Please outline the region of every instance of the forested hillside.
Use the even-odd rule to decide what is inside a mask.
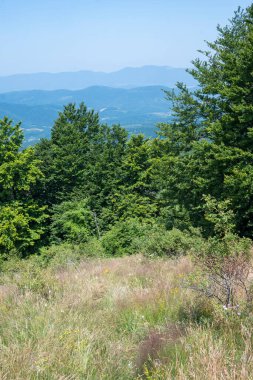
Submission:
[[[100,237],[125,225],[151,226],[155,223],[170,229],[174,227],[185,230],[197,226],[205,237],[214,235],[214,224],[211,217],[206,215],[206,209],[210,203],[215,207],[227,209],[234,216],[231,221],[235,232],[242,236],[252,237],[252,128],[252,30],[250,22],[251,8],[246,13],[238,12],[228,27],[218,29],[219,34],[215,42],[208,45],[212,52],[203,52],[206,60],[197,59],[190,73],[199,83],[199,88],[192,93],[184,84],[178,84],[179,92],[167,92],[167,97],[173,104],[174,119],[172,123],[160,123],[158,138],[148,139],[141,135],[133,135],[129,140],[125,129],[116,124],[110,127],[100,122],[98,114],[87,109],[84,104],[67,104],[55,122],[49,139],[44,139],[32,148],[21,150],[23,135],[19,125],[14,125],[7,118],[1,121],[1,248],[4,258],[12,252],[22,256],[35,251],[39,246],[55,242],[83,242],[94,236]]]
[[[63,365],[57,350],[47,363],[37,344],[42,370],[29,366],[30,379],[42,372],[47,380],[55,373],[72,378],[107,379],[130,379],[202,379],[208,369],[207,379],[253,379],[252,359],[252,309],[253,161],[253,4],[244,11],[239,9],[226,27],[219,27],[216,41],[208,43],[202,59],[198,58],[189,72],[198,83],[198,87],[194,90],[179,82],[176,91],[166,91],[166,99],[172,106],[172,120],[159,123],[157,138],[147,138],[141,134],[129,136],[126,130],[119,125],[107,126],[95,111],[88,109],[84,103],[65,105],[51,129],[51,135],[33,146],[22,150],[23,136],[21,126],[6,118],[0,120],[0,263],[4,284],[14,284],[22,293],[22,300],[18,302],[14,295],[15,313],[23,305],[22,319],[29,315],[31,323],[31,339],[25,334],[17,337],[18,345],[23,345],[23,336],[31,343],[40,329],[49,329],[47,319],[54,320],[53,310],[58,304],[59,313],[50,333],[55,343],[59,332],[66,358]],[[89,319],[87,330],[80,331],[81,316],[84,309],[110,326],[108,334]],[[10,331],[8,303],[3,308],[5,317],[2,327]],[[9,379],[13,372],[8,363],[10,353],[7,349],[3,360]],[[118,354],[120,370],[110,359],[113,349]],[[84,285],[87,289],[87,303],[78,298]],[[85,261],[79,272],[75,266],[79,261],[93,256],[93,261]],[[127,264],[120,264],[118,257],[137,254],[141,256],[121,259]],[[60,320],[70,326],[70,332],[62,331]],[[2,344],[13,339],[12,334],[6,334]],[[137,362],[132,361],[138,345],[139,354]],[[88,361],[81,360],[80,352],[85,352]],[[32,316],[27,312],[31,303],[34,307]],[[50,351],[50,342],[44,340],[45,347]],[[103,260],[110,257],[108,268]],[[88,276],[91,285],[83,284]],[[73,294],[77,294],[77,301],[73,301]],[[31,293],[25,299],[27,288]],[[24,373],[20,372],[20,378],[24,379]],[[95,275],[92,279],[88,269]],[[160,255],[162,259],[152,260]]]

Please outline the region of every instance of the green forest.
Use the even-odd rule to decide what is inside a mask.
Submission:
[[[100,122],[99,115],[84,104],[66,104],[51,129],[51,138],[41,140],[35,146],[22,149],[23,135],[21,123],[16,125],[7,118],[0,120],[0,258],[1,284],[16,284],[22,295],[22,302],[26,302],[21,312],[18,305],[20,301],[8,301],[0,310],[5,319],[0,326],[0,331],[15,329],[9,320],[10,302],[14,302],[11,310],[13,315],[21,315],[20,330],[25,320],[32,320],[29,333],[4,335],[0,348],[3,344],[2,379],[38,379],[204,379],[252,379],[252,314],[253,285],[249,278],[252,258],[253,220],[253,4],[245,10],[239,8],[225,27],[218,26],[216,40],[208,43],[200,58],[195,59],[189,72],[198,83],[197,89],[191,90],[183,83],[178,83],[176,91],[165,91],[164,95],[173,105],[173,122],[158,124],[156,138],[146,138],[143,134],[129,136],[126,130],[119,125],[108,126]],[[102,292],[116,292],[117,286],[114,276],[132,289],[151,287],[153,296],[142,295],[130,302],[131,297],[116,304]],[[90,331],[100,331],[96,338],[83,330],[81,341],[78,322],[86,309],[91,319],[94,312],[108,328],[108,333],[86,322]],[[86,288],[85,298],[92,287],[98,303],[72,306],[61,282],[63,276],[74,298]],[[21,363],[30,363],[25,354],[30,347],[36,357],[39,344],[45,345],[44,350],[51,353],[50,339],[54,342],[54,353],[49,360],[39,351],[36,365],[28,364],[23,370]],[[55,268],[63,270],[71,262],[82,266],[75,272],[55,272]],[[9,343],[20,361],[9,365],[10,353],[6,348]],[[112,361],[110,343],[118,355],[118,367]],[[50,320],[60,338],[52,334],[46,320]],[[139,350],[137,364],[131,364],[137,345]],[[102,277],[100,289],[94,281],[99,272]],[[57,303],[65,312],[54,317]],[[47,343],[41,331],[48,331],[50,338]],[[63,362],[60,358],[60,347],[64,351]],[[162,278],[172,282],[161,285]],[[63,326],[71,323],[71,327],[61,330]],[[19,345],[27,350],[18,352]],[[109,284],[107,275],[113,278]],[[221,354],[218,358],[215,346]],[[167,347],[161,343],[166,339]]]
[[[108,254],[131,253],[132,236],[147,234],[153,229],[188,231],[196,229],[206,238],[214,236],[217,225],[230,217],[227,227],[240,237],[253,238],[253,152],[252,148],[253,130],[253,91],[252,80],[253,60],[252,49],[253,27],[253,8],[249,7],[246,12],[239,10],[226,28],[219,27],[216,41],[208,44],[208,50],[202,52],[203,58],[194,60],[194,68],[189,71],[199,84],[193,93],[182,83],[178,83],[178,91],[164,94],[173,104],[173,122],[158,125],[156,138],[148,139],[141,135],[128,136],[126,131],[118,125],[110,127],[101,123],[97,114],[87,109],[85,105],[67,104],[52,127],[50,139],[43,139],[35,146],[22,150],[23,135],[20,125],[14,125],[6,118],[1,120],[0,137],[0,251],[1,259],[5,260],[14,255],[22,258],[39,252],[40,247],[63,243],[82,244],[93,238],[101,240]]]

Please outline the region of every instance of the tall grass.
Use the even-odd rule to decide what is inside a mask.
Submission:
[[[251,336],[249,326],[243,324],[239,316],[234,323],[237,333],[236,337],[230,326],[230,322],[222,315],[224,331],[212,322],[213,314],[218,312],[214,308],[205,306],[188,290],[181,287],[181,279],[191,271],[192,267],[189,259],[185,257],[176,260],[160,259],[152,260],[138,255],[124,258],[93,258],[73,265],[73,260],[64,266],[42,268],[32,262],[7,275],[2,275],[0,289],[0,379],[10,380],[45,379],[106,379],[110,380],[129,379],[253,379]],[[197,306],[200,314],[206,308],[211,317],[205,325],[194,317]]]

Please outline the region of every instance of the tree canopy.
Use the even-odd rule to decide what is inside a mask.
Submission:
[[[174,121],[169,124],[160,124],[160,134],[164,139],[159,143],[164,154],[158,165],[160,172],[165,172],[166,176],[159,178],[159,187],[161,196],[168,211],[168,219],[172,215],[183,223],[183,219],[190,221],[193,225],[202,227],[209,234],[210,230],[204,217],[205,196],[210,195],[219,201],[229,200],[232,209],[236,216],[236,227],[239,234],[252,236],[252,205],[253,195],[252,191],[253,147],[252,143],[253,107],[253,57],[252,53],[253,31],[253,5],[244,11],[239,8],[228,25],[223,28],[218,25],[218,38],[212,43],[207,43],[208,51],[202,51],[203,61],[199,58],[193,61],[194,68],[189,71],[198,82],[198,86],[195,91],[191,91],[181,83],[178,84],[178,92],[167,92],[167,96],[173,103]]]
[[[196,89],[189,89],[182,83],[178,83],[176,90],[164,94],[173,105],[173,118],[171,122],[159,124],[157,139],[148,139],[141,135],[129,136],[125,129],[118,125],[108,126],[101,122],[97,113],[82,104],[67,104],[53,125],[50,139],[43,139],[33,147],[22,150],[23,133],[19,124],[14,125],[7,117],[0,121],[0,255],[5,258],[14,253],[24,256],[36,250],[38,245],[63,242],[80,243],[94,236],[100,237],[112,230],[104,240],[109,248],[111,239],[125,233],[132,236],[133,232],[155,223],[167,229],[177,228],[187,231],[196,226],[206,237],[217,233],[216,220],[212,211],[207,216],[207,207],[220,211],[226,206],[228,215],[233,215],[233,228],[238,235],[253,237],[253,4],[245,10],[238,9],[226,27],[218,26],[218,35],[216,41],[207,43],[207,51],[202,51],[202,57],[193,61],[193,68],[188,71],[198,82]],[[129,240],[125,235],[124,244]]]

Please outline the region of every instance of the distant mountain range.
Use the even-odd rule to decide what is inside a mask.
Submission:
[[[48,73],[28,74],[21,74],[5,77],[0,77],[0,118],[7,115],[15,122],[21,121],[25,136],[25,146],[33,144],[43,137],[49,137],[51,128],[63,106],[71,102],[78,104],[82,102],[99,113],[101,121],[109,125],[120,124],[128,130],[130,134],[137,133],[143,133],[149,137],[155,136],[156,123],[165,122],[171,119],[170,111],[171,105],[165,98],[164,90],[175,87],[177,81],[184,82],[189,88],[197,85],[185,69],[167,67],[145,66],[140,68],[126,68],[116,72],[108,73],[86,71],[52,74]]]
[[[109,125],[116,124],[120,124],[127,129],[130,133],[142,133],[150,137],[155,136],[155,129],[156,123],[170,120],[170,105],[169,101],[165,99],[165,94],[163,90],[168,90],[167,86],[162,89],[160,86],[150,86],[131,89],[124,89],[94,86],[89,88],[77,91],[66,90],[48,91],[42,91],[38,90],[32,91],[4,93],[0,95],[0,118],[6,115],[11,118],[15,122],[21,121],[25,134],[25,146],[36,143],[41,137],[49,137],[51,128],[55,120],[65,104],[72,102],[78,104],[83,101],[88,107],[93,109],[99,113],[101,121]]]
[[[62,89],[77,90],[87,88],[91,86],[103,86],[121,88],[130,88],[146,86],[163,86],[174,87],[177,81],[182,81],[188,86],[193,86],[197,84],[192,77],[182,68],[175,68],[164,66],[144,66],[135,68],[131,67],[114,72],[109,73],[89,71],[50,73],[19,74],[8,76],[4,76],[0,77],[0,93],[13,91],[46,90],[55,90]]]

